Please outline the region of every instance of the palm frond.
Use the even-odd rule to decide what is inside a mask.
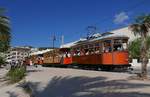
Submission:
[[[136,23],[133,24],[129,26],[130,30],[134,33],[134,35],[140,34],[139,35],[145,38],[147,37],[150,29],[150,15],[148,14],[149,15],[138,16],[136,19]]]
[[[7,50],[9,46],[11,38],[10,27],[10,22],[8,17],[4,16],[0,13],[0,52],[3,52]]]
[[[140,34],[141,30],[141,26],[138,24],[133,24],[129,26],[129,29],[135,34],[133,35],[137,35]]]
[[[141,24],[140,27],[141,27],[141,31],[140,35],[146,38],[147,37],[149,32],[149,28],[146,26],[144,25],[146,24]]]
[[[150,22],[146,22],[145,25],[146,27],[150,29]]]
[[[143,17],[143,22],[146,23],[150,22],[150,14],[148,14]]]

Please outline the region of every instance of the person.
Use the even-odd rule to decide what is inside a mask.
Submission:
[[[44,57],[41,57],[41,61],[43,65],[44,62]]]
[[[67,53],[66,51],[65,56],[68,57],[68,52]]]
[[[86,55],[89,55],[89,49],[86,53]]]
[[[80,50],[77,55],[80,56]]]
[[[84,55],[84,51],[83,48],[80,52],[80,55],[83,56]]]
[[[118,46],[117,49],[117,51],[121,51],[121,47]]]
[[[66,55],[69,57],[71,57],[71,54],[69,53]]]
[[[32,60],[29,60],[31,61],[29,62],[31,67],[33,64]]]
[[[95,52],[97,54],[100,52],[99,49],[96,49]]]
[[[123,49],[126,50],[127,48],[127,44],[125,43],[123,43]]]
[[[63,57],[66,58],[66,54],[63,54]]]
[[[105,52],[109,52],[109,47],[106,47],[105,50]]]
[[[73,56],[76,56],[76,53],[74,53]]]

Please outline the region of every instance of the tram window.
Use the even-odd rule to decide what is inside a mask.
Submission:
[[[100,53],[100,48],[99,47],[95,47],[95,52],[96,54]]]
[[[85,55],[89,55],[89,50],[90,49],[86,48],[83,50],[85,51]]]
[[[122,40],[118,39],[115,39],[114,41],[114,45],[113,48],[114,46],[114,51],[121,51],[122,49]]]
[[[89,48],[93,48],[94,45],[90,44],[89,47]]]
[[[127,40],[125,39],[115,39],[114,42],[114,47],[113,45],[114,49],[112,50],[117,51],[122,51],[127,49]]]
[[[94,48],[95,54],[101,53],[100,52],[100,44],[98,43],[96,43]]]
[[[71,49],[70,52],[71,56],[75,55],[74,54],[74,49]]]
[[[89,55],[92,54],[93,50],[92,50],[94,46],[93,44],[89,44],[87,49],[86,47],[85,50],[85,55]]]
[[[104,43],[104,50],[103,48],[104,52],[111,52],[112,51],[111,44],[111,40],[105,40]]]
[[[127,44],[128,40],[126,38],[125,40],[124,38],[123,43],[122,45],[124,50],[127,50]]]
[[[81,56],[85,55],[85,50],[83,48],[79,51],[81,52]]]
[[[94,54],[94,49],[92,49],[94,48],[90,49],[90,54]]]
[[[67,54],[68,57],[71,57],[71,55],[69,51]]]
[[[65,52],[63,55],[64,58],[71,57],[71,53],[69,52]]]
[[[79,49],[78,50],[77,56],[78,54],[78,56],[82,56],[86,54],[85,53],[84,46],[83,46]]]
[[[75,56],[77,55],[77,49],[75,47],[72,52],[72,55]]]
[[[77,51],[74,51],[74,52],[73,56],[77,56]]]
[[[97,43],[96,42],[95,47],[99,47],[100,45],[101,44]]]
[[[87,49],[88,47],[88,45],[86,45],[85,44],[84,49]]]
[[[114,45],[114,51],[122,51],[122,47],[120,43],[119,45]]]
[[[80,48],[77,48],[76,55],[79,56],[80,56]]]

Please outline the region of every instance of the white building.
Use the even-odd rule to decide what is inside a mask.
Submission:
[[[6,61],[10,63],[14,62],[15,63],[22,62],[26,59],[25,58],[29,56],[30,52],[30,48],[26,47],[12,47],[8,52],[6,55]]]
[[[128,26],[126,27],[122,27],[124,28],[116,29],[109,32],[116,34],[114,35],[123,35],[129,37],[129,42],[133,41],[134,40],[140,36],[138,35],[135,36],[133,32],[130,30]]]

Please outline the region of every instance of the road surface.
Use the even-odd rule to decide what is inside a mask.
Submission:
[[[26,78],[27,81],[31,83],[32,88],[34,92],[35,97],[150,97],[150,81],[141,81],[128,79],[135,74],[116,72],[110,72],[96,71],[82,70],[74,69],[54,68],[46,68],[40,67],[36,70],[34,70],[30,69],[29,72],[30,72]]]
[[[31,66],[33,67],[28,67],[28,72],[25,80],[30,83],[30,86],[32,89],[34,97],[150,97],[150,81],[146,80],[146,81],[135,80],[131,80],[130,77],[135,75],[134,73],[122,72],[106,72],[102,71],[82,70],[77,69],[61,68],[49,68],[38,66],[38,68]],[[19,83],[10,85],[5,84],[4,85],[5,81],[0,80],[0,97],[29,97],[29,95],[25,94],[21,87],[17,87],[20,85],[18,84]],[[8,71],[4,69],[0,69],[0,78],[3,79],[3,78],[7,72]],[[138,68],[134,68],[134,72],[139,72]]]

